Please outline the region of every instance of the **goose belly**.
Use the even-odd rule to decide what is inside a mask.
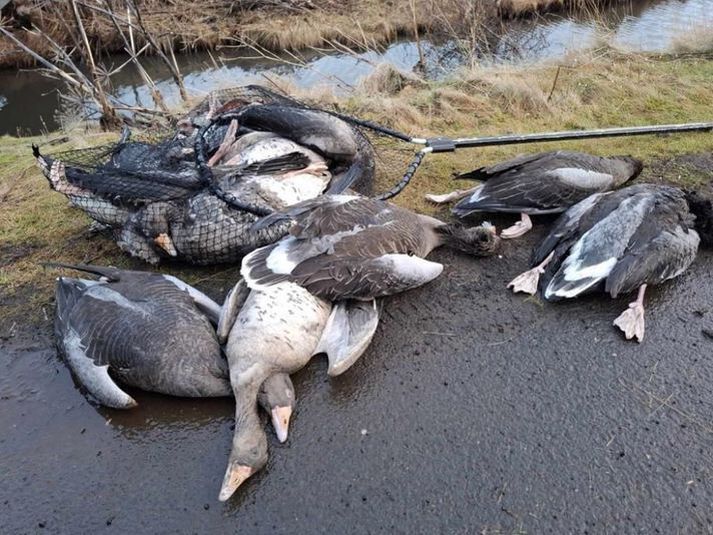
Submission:
[[[321,194],[326,188],[331,177],[329,174],[316,175],[309,173],[297,173],[284,178],[265,178],[260,181],[260,188],[272,202],[273,206],[278,209],[284,208],[305,200],[314,198]]]
[[[314,353],[331,311],[331,304],[310,294],[307,290],[293,283],[284,282],[258,291],[251,291],[237,318],[229,336],[227,347],[227,353],[232,375],[240,370],[243,363],[247,361],[253,362],[257,356],[272,368],[290,373],[304,366]]]

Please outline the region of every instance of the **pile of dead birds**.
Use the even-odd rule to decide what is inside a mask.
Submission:
[[[460,199],[452,211],[462,219],[482,211],[520,214],[520,221],[499,234],[488,222],[470,227],[462,221],[450,223],[344,190],[351,184],[350,173],[368,167],[353,150],[337,149],[332,131],[316,135],[325,118],[308,113],[288,119],[294,130],[281,129],[280,121],[266,105],[258,105],[227,120],[207,164],[214,167],[275,165],[281,174],[255,174],[236,179],[233,170],[225,173],[232,204],[245,205],[244,233],[263,236],[241,260],[241,277],[221,305],[173,276],[93,266],[63,266],[95,274],[96,278],[58,278],[55,332],[62,353],[78,381],[101,405],[128,409],[137,403],[119,386],[123,384],[172,395],[200,397],[234,395],[236,404],[234,437],[219,497],[226,501],[243,482],[267,463],[268,441],[257,408],[267,410],[280,442],[285,440],[296,397],[289,375],[306,365],[315,354],[327,354],[330,376],[342,374],[365,352],[379,324],[379,299],[429,283],[444,271],[441,264],[425,259],[433,249],[443,245],[473,256],[493,255],[502,239],[518,238],[532,226],[530,215],[561,214],[532,255],[532,268],[509,283],[513,290],[535,294],[540,288],[546,300],[568,299],[593,291],[605,291],[613,297],[638,290],[638,297],[615,321],[628,338],[644,339],[644,289],[683,274],[695,258],[700,244],[713,240],[713,206],[708,198],[670,186],[640,183],[619,188],[642,172],[642,163],[630,157],[601,157],[562,151],[528,155],[461,175],[481,183],[472,189],[428,197],[437,203]],[[143,237],[185,254],[171,218],[165,236],[151,234],[131,217],[119,226],[138,225]],[[82,208],[85,192],[99,193],[65,172],[62,190]],[[252,206],[286,184],[300,194],[277,201],[261,213]],[[191,209],[172,199],[150,200],[143,209],[165,202],[178,211]],[[240,129],[258,125],[281,133],[281,138]],[[119,179],[117,189],[101,198],[114,203],[125,191]],[[202,195],[224,203],[214,189],[199,190],[192,198]],[[40,162],[56,180],[58,165],[45,158]],[[297,140],[319,147],[320,153],[300,144]],[[247,158],[246,147],[262,146]],[[330,191],[336,176],[339,193]]]
[[[240,91],[216,92],[179,120],[174,131],[156,141],[132,141],[130,131],[125,129],[118,143],[101,151],[91,165],[65,163],[62,158],[43,155],[34,147],[34,154],[51,187],[66,196],[72,205],[81,209],[94,221],[93,229],[108,231],[123,251],[152,264],[171,258],[202,265],[236,261],[249,251],[275,241],[285,233],[286,226],[257,231],[251,229],[258,217],[325,193],[337,194],[354,187],[367,191],[374,176],[374,154],[370,143],[358,129],[329,113],[306,107],[256,86],[248,86]]]

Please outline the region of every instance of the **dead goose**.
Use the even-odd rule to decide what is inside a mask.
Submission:
[[[465,217],[475,212],[491,212],[520,213],[521,221],[502,231],[501,238],[514,238],[522,235],[533,227],[528,214],[553,214],[560,213],[593,193],[611,190],[636,177],[642,171],[642,162],[628,156],[602,157],[576,152],[557,151],[526,155],[522,155],[493,166],[480,168],[457,177],[482,181],[485,183],[470,189],[461,190],[444,195],[426,195],[427,199],[437,203],[448,202],[465,196],[451,211],[460,217]]]
[[[486,256],[494,253],[499,241],[492,226],[488,224],[472,228],[449,224],[428,216],[417,214],[384,201],[352,195],[331,195],[304,202],[262,219],[254,226],[258,230],[286,220],[293,220],[289,236],[277,243],[254,251],[244,259],[241,273],[252,289],[263,289],[283,281],[295,282],[315,295],[328,300],[355,299],[367,300],[404,291],[424,284],[440,274],[444,266],[424,259],[435,248],[443,245],[477,256]]]
[[[184,397],[207,397],[228,396],[232,395],[227,364],[210,321],[218,323],[222,309],[203,293],[172,276],[104,267],[57,265],[99,275],[100,280],[92,280],[61,277],[57,279],[55,330],[58,345],[75,377],[97,401],[108,407],[126,409],[136,406],[135,400],[120,388],[114,380],[149,391]],[[288,376],[279,374],[269,377],[262,383],[259,398],[260,403],[272,416],[278,436],[283,441],[286,437],[289,415],[294,405],[294,390]]]
[[[509,285],[516,292],[536,293],[540,274],[546,273],[543,295],[548,300],[571,298],[596,289],[602,289],[613,297],[639,289],[638,298],[613,323],[624,332],[627,339],[635,337],[640,341],[644,338],[644,293],[647,286],[660,283],[682,274],[695,258],[700,240],[699,234],[694,227],[704,232],[704,238],[711,239],[710,231],[713,215],[710,202],[695,199],[694,193],[686,193],[675,187],[640,183],[617,191],[594,194],[573,206],[561,216],[533,254],[533,268],[514,279]]]
[[[366,349],[377,327],[379,317],[374,298],[414,288],[431,280],[441,273],[443,265],[422,259],[437,245],[446,244],[474,254],[491,254],[498,242],[493,229],[487,226],[468,229],[447,225],[435,219],[413,213],[382,201],[347,195],[320,197],[267,217],[255,225],[257,232],[292,219],[291,235],[274,245],[259,249],[243,258],[241,273],[247,284],[241,282],[232,294],[250,292],[233,325],[226,348],[232,384],[236,394],[236,426],[229,460],[219,497],[221,501],[227,500],[242,482],[264,466],[267,460],[267,443],[256,413],[256,385],[275,372],[291,373],[305,365],[314,354],[325,352],[329,360],[329,375],[336,375],[348,369]]]
[[[268,457],[267,440],[257,413],[258,388],[261,383],[277,374],[291,374],[304,367],[314,354],[324,352],[328,354],[330,375],[344,372],[363,352],[372,338],[378,322],[378,314],[374,303],[340,303],[335,307],[294,283],[283,282],[262,290],[249,290],[241,279],[231,295],[245,295],[245,302],[237,313],[226,315],[235,319],[222,322],[219,331],[227,329],[229,333],[226,349],[230,370],[230,378],[236,399],[235,429],[228,464],[219,495],[220,501],[226,501],[245,480],[264,466]]]

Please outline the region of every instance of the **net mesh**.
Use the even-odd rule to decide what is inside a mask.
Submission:
[[[256,231],[250,228],[261,215],[323,192],[351,167],[335,157],[320,159],[321,155],[301,148],[272,160],[273,165],[243,163],[207,166],[223,143],[230,128],[233,116],[252,104],[266,104],[315,112],[323,119],[325,110],[257,86],[245,86],[214,91],[178,120],[175,128],[132,135],[125,131],[117,143],[55,154],[44,168],[53,188],[67,196],[73,205],[85,211],[98,225],[110,231],[118,245],[126,252],[153,264],[171,257],[198,264],[233,262],[255,248],[274,242],[286,233],[287,223]],[[350,158],[361,163],[360,172],[350,188],[367,195],[373,193],[374,183],[386,184],[395,182],[402,176],[414,154],[413,146],[377,128],[372,128],[342,116],[343,122],[330,115],[330,119],[346,127],[356,149]],[[309,172],[299,171],[310,164]],[[238,131],[236,144],[242,137]],[[278,174],[271,167],[281,169]]]

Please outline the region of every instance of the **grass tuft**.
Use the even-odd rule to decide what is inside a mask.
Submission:
[[[417,136],[470,136],[569,129],[702,121],[712,120],[713,94],[709,88],[713,73],[713,61],[704,57],[688,57],[625,55],[610,50],[572,59],[561,65],[547,64],[523,68],[480,68],[464,71],[444,82],[408,82],[395,86],[390,80],[401,78],[389,73],[377,82],[366,82],[353,94],[340,98],[323,88],[309,92],[297,92],[295,96],[338,106],[341,111],[361,118],[373,120]],[[42,261],[91,262],[144,269],[144,265],[123,255],[109,238],[87,235],[88,219],[81,211],[68,207],[65,197],[50,190],[46,180],[33,165],[30,144],[40,144],[47,153],[114,141],[119,135],[79,132],[66,135],[52,134],[61,141],[52,145],[50,136],[28,138],[0,137],[0,322],[21,312],[34,318],[51,297],[54,274],[46,272],[39,266]],[[667,135],[483,148],[428,156],[410,185],[394,202],[425,213],[447,218],[447,209],[433,207],[422,198],[426,192],[439,193],[462,187],[451,175],[510,158],[518,153],[561,149],[578,150],[604,155],[629,154],[642,159],[647,164],[640,180],[663,181],[684,186],[700,187],[711,181],[713,138],[710,133]],[[378,176],[377,191],[389,188],[406,168],[392,166]],[[181,276],[192,282],[226,268],[182,269]],[[275,82],[289,89],[282,79]],[[162,268],[176,271],[176,265]]]

